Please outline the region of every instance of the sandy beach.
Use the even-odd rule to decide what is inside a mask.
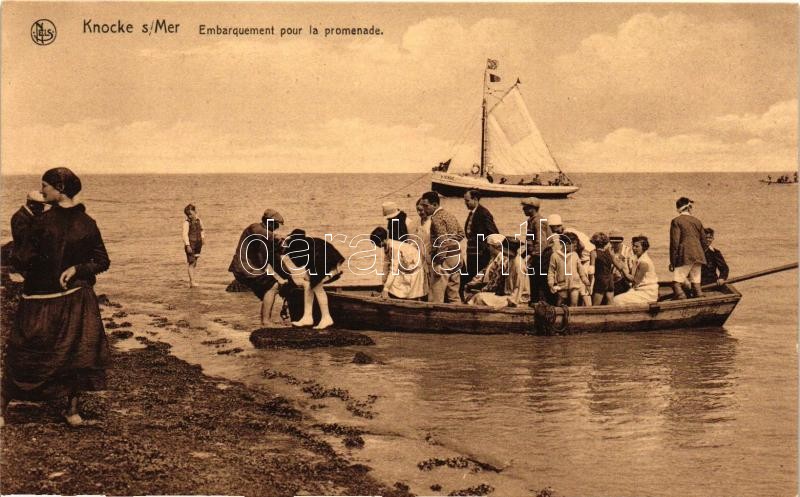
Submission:
[[[79,428],[68,428],[59,414],[62,407],[57,403],[13,402],[3,432],[0,492],[4,494],[61,494],[149,495],[168,494],[268,495],[368,495],[399,496],[414,495],[405,481],[381,482],[371,475],[371,467],[349,461],[344,452],[364,447],[364,432],[355,426],[315,422],[309,410],[324,408],[319,403],[303,407],[275,392],[204,374],[201,368],[170,355],[170,344],[135,335],[133,331],[146,319],[151,327],[179,330],[190,326],[184,322],[172,323],[167,317],[128,315],[123,305],[101,295],[101,309],[113,350],[113,365],[109,372],[109,390],[85,394],[81,410],[87,425]],[[336,331],[326,341],[311,333],[289,337],[260,331],[253,340],[264,346],[300,348],[352,344],[354,339],[367,344],[371,339]],[[311,399],[333,398],[342,401],[353,418],[370,418],[369,402],[355,400],[342,388],[313,384],[302,387]],[[419,472],[441,468],[478,474],[498,469],[467,457],[430,458],[420,462]],[[20,286],[3,279],[2,328],[5,334],[13,322]],[[429,485],[432,495],[488,495],[494,490],[490,484],[482,483],[462,488],[445,488],[440,484]],[[223,340],[202,342],[224,356],[242,352]],[[298,380],[280,371],[266,369],[262,374],[291,383]],[[371,362],[369,354],[359,353],[353,360]],[[537,492],[540,496],[555,495],[550,488]]]
[[[409,495],[402,483],[387,486],[370,478],[368,466],[349,464],[330,445],[316,436],[304,416],[281,397],[203,375],[200,369],[170,355],[168,344],[141,340],[143,347],[125,350],[115,346],[108,391],[86,395],[82,409],[88,424],[80,429],[69,428],[61,419],[58,404],[13,403],[3,433],[2,460],[2,494],[93,494],[122,495],[166,494],[284,495]],[[3,300],[2,328],[6,331],[13,318],[15,289],[5,286]],[[133,340],[124,326],[108,332],[113,343]],[[104,316],[123,312],[119,307],[104,305]],[[110,320],[110,329],[120,324]],[[345,438],[348,430],[339,430]]]

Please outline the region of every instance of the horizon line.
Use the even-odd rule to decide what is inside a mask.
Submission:
[[[346,174],[361,175],[426,174],[432,174],[432,172],[388,172],[380,171],[368,172],[346,171],[342,172],[316,171],[296,171],[292,172],[282,171],[269,171],[265,172],[87,172],[81,174],[88,175],[127,176],[148,175],[171,175],[178,176],[201,175],[265,175],[269,174],[288,175],[319,174],[339,175]],[[754,170],[710,171],[706,170],[688,171],[666,171],[662,170],[652,171],[573,171],[572,174],[693,174],[697,173],[714,174],[771,173],[786,173],[787,169],[763,170]],[[40,173],[24,172],[7,172],[0,170],[0,176],[35,176]],[[789,169],[790,174],[800,169]],[[508,175],[512,177],[521,175]],[[529,174],[520,176],[531,176]]]

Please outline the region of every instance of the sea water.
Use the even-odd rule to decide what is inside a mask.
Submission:
[[[350,238],[384,224],[380,203],[392,200],[415,219],[414,201],[430,187],[430,175],[207,175],[83,176],[83,201],[101,229],[112,263],[109,271],[98,278],[97,290],[124,304],[127,311],[155,312],[191,322],[198,336],[158,338],[174,342],[174,353],[213,374],[292,395],[320,421],[356,425],[367,431],[365,448],[346,452],[353,460],[369,464],[380,479],[406,482],[416,493],[425,493],[436,482],[449,491],[484,481],[495,488],[495,495],[524,495],[549,485],[564,495],[794,496],[797,488],[797,272],[785,272],[739,284],[743,298],[724,328],[556,337],[439,335],[368,332],[378,345],[364,349],[380,363],[361,367],[350,362],[356,348],[286,351],[255,350],[248,346],[248,331],[257,328],[259,303],[250,293],[225,293],[232,276],[226,271],[241,231],[271,206],[285,217],[284,234],[299,226],[312,236],[343,234]],[[678,196],[693,198],[697,217],[716,230],[716,246],[723,251],[734,276],[794,261],[797,257],[797,186],[764,186],[755,174],[575,174],[581,190],[570,199],[543,201],[542,214],[560,213],[565,225],[588,233],[620,229],[626,237],[647,234],[659,277],[667,279],[669,224]],[[328,386],[344,387],[354,399],[378,398],[370,405],[374,418],[355,418],[347,410],[313,404],[296,386],[262,376],[264,368]],[[207,236],[198,265],[200,288],[188,289],[181,231],[184,205],[195,203]],[[461,454],[503,469],[500,473],[435,468],[424,472],[415,466],[433,455]],[[504,234],[515,234],[524,220],[518,198],[488,198],[484,200]],[[2,212],[8,219],[40,181],[37,177],[3,176]],[[200,341],[225,336],[246,350],[239,355],[221,356]],[[463,222],[467,212],[461,199],[448,197],[442,204]],[[376,275],[345,273],[342,283],[378,282]],[[339,244],[346,257],[357,249]],[[3,241],[9,238],[8,222],[2,226]]]

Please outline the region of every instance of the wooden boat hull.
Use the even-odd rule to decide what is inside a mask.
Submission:
[[[499,196],[522,197],[534,196],[542,198],[565,198],[569,195],[578,191],[580,187],[574,186],[521,185],[490,183],[481,177],[461,176],[455,174],[435,172],[432,178],[432,190],[446,196],[462,196],[466,191],[474,189],[480,191],[483,196]]]
[[[459,304],[441,304],[380,298],[379,287],[361,286],[327,287],[331,314],[337,325],[351,329],[423,333],[508,334],[584,333],[622,331],[644,331],[664,329],[719,327],[725,323],[741,298],[741,294],[731,285],[726,285],[717,291],[709,292],[704,298],[624,306],[575,307],[565,310],[560,307],[549,307],[553,320],[553,327],[542,327],[534,309],[529,307],[497,309]],[[669,294],[669,283],[661,283],[663,296]],[[565,312],[568,312],[565,330],[557,331],[564,323]]]

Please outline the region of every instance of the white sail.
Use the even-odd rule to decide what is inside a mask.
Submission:
[[[466,126],[462,126],[462,131],[458,140],[451,149],[449,157],[451,160],[448,171],[455,174],[468,173],[472,173],[475,166],[480,167],[481,133],[481,129],[480,112],[476,112]]]
[[[488,144],[487,161],[495,176],[499,174],[509,176],[559,172],[560,170],[545,143],[540,132],[529,113],[518,87],[514,86],[488,113],[487,120]]]

